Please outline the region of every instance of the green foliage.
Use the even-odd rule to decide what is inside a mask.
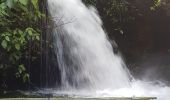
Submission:
[[[25,82],[29,80],[29,76],[25,67],[24,62],[24,61],[28,61],[33,58],[29,58],[28,55],[31,52],[36,52],[37,55],[39,51],[34,50],[33,46],[34,47],[39,47],[40,35],[40,29],[38,24],[40,19],[44,17],[44,16],[39,10],[38,0],[0,0],[0,49],[0,53],[1,51],[0,58],[0,78],[5,82],[6,79],[8,75],[8,71],[15,70],[13,74],[14,75],[16,75],[16,77],[21,78]]]
[[[25,68],[24,65],[19,65],[18,68],[18,72],[16,73],[16,77],[20,78],[21,76],[23,81],[23,82],[27,82],[29,79],[29,74],[27,73]]]
[[[107,1],[106,6],[102,9],[104,9],[104,12],[106,16],[105,17],[111,21],[108,21],[113,23],[113,28],[111,29],[115,29],[114,30],[119,32],[119,33],[123,34],[123,30],[122,28],[124,24],[133,19],[133,17],[129,15],[129,9],[127,5],[124,1],[125,0],[105,0]]]
[[[140,11],[139,13],[138,11],[138,7],[135,7],[135,5],[131,5],[131,2],[133,1],[126,2],[126,0],[83,0],[83,2],[87,5],[91,5],[95,6],[100,10],[101,16],[105,22],[111,26],[112,26],[111,29],[117,33],[119,33],[123,34],[124,32],[124,30],[123,30],[125,26],[128,23],[134,20],[136,16],[137,15],[141,15]],[[161,6],[161,0],[143,0],[141,5],[145,5],[146,2],[147,7],[146,9],[150,8],[151,10],[155,10]]]
[[[161,6],[161,0],[153,0],[153,4],[150,8],[151,10],[155,10]]]

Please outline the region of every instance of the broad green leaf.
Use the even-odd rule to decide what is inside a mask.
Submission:
[[[21,35],[20,42],[22,45],[25,41],[25,38],[22,36]]]
[[[5,36],[5,38],[7,41],[11,41],[10,40],[9,36]]]
[[[40,38],[39,35],[38,37],[37,35],[36,38],[39,42]]]
[[[15,48],[18,50],[20,50],[20,45],[19,44],[15,44]]]
[[[18,70],[19,73],[21,74],[27,70],[25,68],[24,65],[19,65]]]
[[[156,7],[161,5],[161,0],[155,0],[155,5]]]
[[[35,9],[38,9],[38,0],[31,0],[32,3]]]
[[[23,66],[25,65],[19,65],[19,67],[22,71],[26,71],[25,67]]]
[[[26,31],[28,32],[29,36],[32,36],[33,34],[33,28],[27,28]]]
[[[33,35],[32,30],[28,30],[28,33],[31,37]]]
[[[24,74],[23,79],[24,83],[25,82],[29,81],[29,74],[25,73],[27,74]]]
[[[5,40],[3,40],[1,44],[4,49],[8,48],[7,47],[7,41]]]
[[[1,3],[0,5],[0,9],[4,10],[5,8],[6,10],[6,6],[7,7],[5,3]]]
[[[9,8],[12,8],[13,6],[14,1],[12,0],[6,0],[6,3]]]
[[[28,4],[28,0],[19,0],[20,3],[24,5],[27,5]]]
[[[6,11],[7,5],[5,3],[1,3],[0,6],[0,16],[9,16],[7,12]]]
[[[21,75],[22,71],[21,68],[18,68],[18,71]]]

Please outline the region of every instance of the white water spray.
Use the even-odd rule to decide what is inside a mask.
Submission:
[[[56,42],[55,41],[56,54],[58,55],[59,65],[61,72],[62,76],[62,84],[64,88],[83,88],[82,86],[86,86],[84,88],[101,89],[111,88],[115,89],[119,88],[123,86],[128,86],[130,82],[129,77],[127,72],[123,66],[123,62],[120,57],[115,55],[111,45],[107,38],[105,33],[102,28],[102,23],[96,12],[94,8],[87,9],[80,0],[49,0],[50,10],[52,17],[57,19],[55,23],[57,27],[54,34],[55,34]]]
[[[170,89],[167,87],[154,86],[150,84],[142,82],[130,82],[130,75],[123,62],[121,58],[113,53],[112,47],[102,27],[102,22],[98,16],[97,11],[92,7],[88,8],[83,4],[81,0],[48,0],[49,10],[50,13],[53,18],[55,26],[54,30],[55,44],[55,49],[59,64],[59,68],[61,72],[61,86],[63,91],[66,92],[57,91],[57,93],[71,94],[80,95],[84,95],[88,94],[92,96],[124,96],[156,96],[160,100],[169,100],[167,96],[169,94],[170,96]],[[87,92],[80,92],[83,91],[84,90]]]

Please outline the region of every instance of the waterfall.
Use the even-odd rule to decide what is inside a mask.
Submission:
[[[80,0],[49,0],[49,10],[52,17],[54,21],[55,26],[54,31],[55,42],[54,43],[56,54],[58,58],[59,68],[61,72],[61,82],[63,88],[75,88],[104,89],[108,88],[117,89],[126,86],[130,85],[129,73],[127,71],[125,65],[122,60],[119,56],[114,54],[112,46],[107,37],[107,36],[102,27],[102,22],[98,15],[96,10],[92,7],[87,8]]]
[[[61,76],[61,84],[60,89],[54,89],[53,93],[60,94],[73,94],[78,95],[82,94],[83,96],[88,94],[93,97],[97,96],[98,97],[116,97],[121,96],[125,97],[142,96],[146,97],[147,96],[153,96],[158,97],[158,100],[170,100],[169,96],[170,94],[170,88],[165,85],[160,84],[156,84],[148,82],[141,81],[131,80],[131,76],[128,71],[123,61],[120,56],[113,53],[113,49],[111,43],[110,43],[106,33],[102,27],[102,22],[95,8],[91,7],[87,7],[83,4],[81,0],[48,0],[48,4],[49,8],[48,9],[52,18],[54,24],[53,29],[55,54],[57,55],[57,58]]]

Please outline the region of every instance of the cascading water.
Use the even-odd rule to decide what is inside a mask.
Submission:
[[[61,72],[61,90],[55,93],[64,93],[68,94],[74,91],[77,91],[73,94],[77,95],[82,94],[84,95],[89,94],[92,96],[152,96],[156,96],[160,100],[170,100],[167,96],[169,94],[170,96],[170,90],[168,87],[164,87],[157,85],[155,86],[149,83],[145,83],[140,81],[130,81],[131,76],[125,66],[121,58],[113,53],[112,47],[102,27],[102,22],[98,16],[97,11],[92,7],[87,8],[82,2],[81,0],[48,0],[49,11],[53,19],[55,25],[53,33],[55,38],[55,46],[54,46],[58,60],[59,68]],[[83,89],[87,92],[82,92]]]
[[[94,8],[87,9],[80,0],[49,0],[49,5],[51,14],[54,19],[58,18],[55,23],[57,27],[54,32],[55,38],[56,39],[55,44],[56,53],[58,58],[59,67],[61,72],[61,80],[63,88],[83,88],[102,89],[111,88],[115,89],[119,88],[123,86],[128,86],[130,82],[128,74],[125,68],[123,68],[123,62],[120,57],[115,55],[111,45],[107,38],[105,33],[102,28],[102,23],[96,12]]]

